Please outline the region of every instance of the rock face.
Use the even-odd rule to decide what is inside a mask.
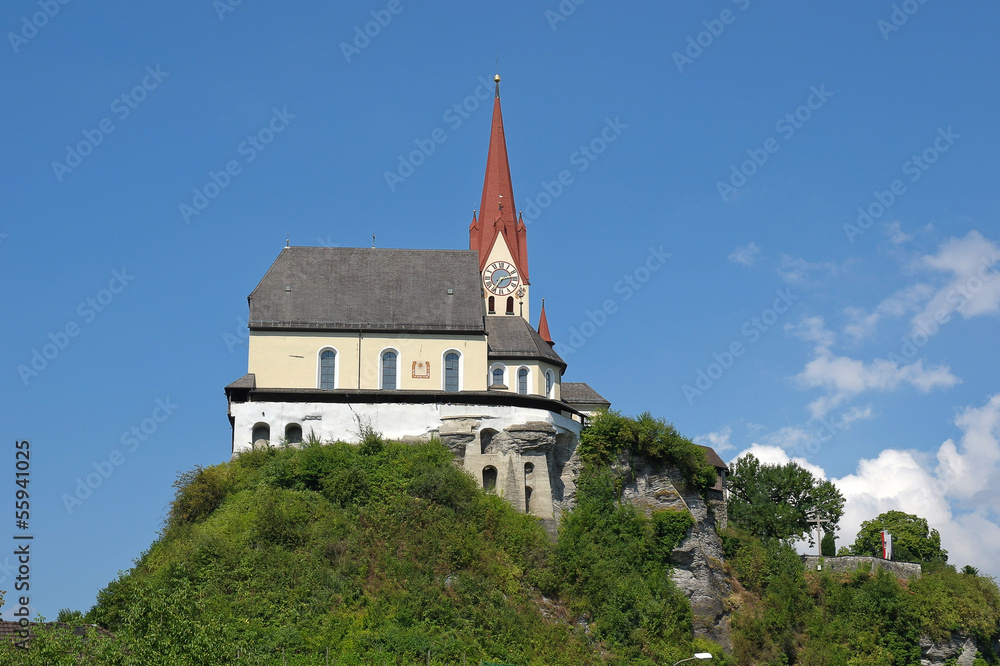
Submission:
[[[539,517],[549,533],[554,537],[560,517],[576,505],[577,480],[583,466],[578,455],[579,436],[549,423],[532,421],[499,429],[491,428],[488,420],[473,416],[442,419],[441,439],[456,456],[456,463],[471,473],[483,487],[492,487],[517,509]],[[691,602],[695,634],[717,642],[727,651],[732,651],[727,600],[733,591],[724,571],[722,545],[716,531],[716,520],[726,518],[721,492],[708,490],[708,501],[695,490],[687,487],[679,470],[625,453],[613,465],[614,472],[624,481],[623,500],[631,502],[648,514],[661,509],[687,510],[696,521],[687,536],[670,555],[674,566],[673,580]]]
[[[953,634],[949,640],[938,642],[933,642],[928,638],[921,639],[920,646],[922,651],[921,666],[943,666],[947,663],[952,663],[958,666],[973,666],[978,649],[976,643],[972,638],[963,636],[959,634]]]
[[[678,469],[655,464],[639,456],[621,456],[615,466],[615,470],[624,480],[623,497],[649,514],[653,511],[662,509],[685,510],[690,512],[695,521],[686,538],[672,551],[671,560],[675,567],[672,579],[687,596],[691,604],[695,634],[717,642],[728,652],[732,652],[729,612],[726,601],[732,593],[730,582],[723,570],[723,554],[721,540],[716,531],[716,517],[709,504],[698,492],[687,487]]]

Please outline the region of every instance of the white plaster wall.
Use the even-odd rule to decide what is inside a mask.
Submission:
[[[581,423],[544,409],[507,406],[490,406],[392,403],[388,404],[354,403],[247,402],[230,404],[230,412],[234,419],[234,453],[250,448],[252,428],[258,423],[267,423],[270,428],[270,443],[277,446],[283,437],[286,425],[296,423],[302,426],[303,438],[308,438],[311,431],[323,441],[339,440],[353,442],[358,440],[357,414],[388,439],[398,439],[408,436],[428,436],[440,430],[443,417],[469,416],[483,419],[482,426],[502,430],[508,426],[533,421],[542,421],[573,432],[579,437]]]

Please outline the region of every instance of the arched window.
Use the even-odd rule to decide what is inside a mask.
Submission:
[[[301,425],[292,423],[287,425],[285,429],[285,439],[290,444],[299,444],[303,441]]]
[[[445,356],[444,371],[445,375],[444,380],[444,390],[454,392],[459,391],[460,386],[459,382],[460,360],[460,355],[456,352],[448,352]]]
[[[514,315],[514,299],[512,296],[507,298],[506,305],[506,315]]]
[[[491,386],[504,386],[504,371],[503,367],[495,367],[492,371],[492,377]]]
[[[382,353],[382,390],[395,390],[397,387],[397,352],[388,350]]]
[[[494,466],[488,466],[483,469],[483,489],[488,492],[495,492],[496,484],[498,476],[498,472]]]
[[[554,398],[553,391],[553,372],[549,369],[545,374],[545,393],[546,397],[550,398]]]
[[[495,313],[495,296],[489,296],[488,301],[488,311],[491,315]]]
[[[530,514],[531,507],[530,506],[530,501],[532,493],[532,489],[530,486],[526,486],[524,495],[525,499],[525,513]]]
[[[528,382],[529,370],[526,368],[520,368],[518,372],[518,393],[524,395],[528,395]]]
[[[320,355],[320,389],[335,389],[335,366],[336,352],[331,349],[324,349]]]
[[[261,446],[268,446],[270,438],[270,429],[268,424],[264,423],[258,423],[253,427],[251,440],[254,447]]]

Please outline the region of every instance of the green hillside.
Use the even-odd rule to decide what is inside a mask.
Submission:
[[[731,599],[734,654],[726,657],[717,646],[691,637],[692,615],[685,597],[670,580],[670,554],[693,523],[687,512],[659,511],[648,517],[620,500],[620,483],[606,463],[618,437],[649,454],[661,440],[673,442],[658,457],[681,465],[690,484],[710,481],[682,437],[647,420],[631,421],[615,415],[584,437],[586,467],[578,482],[578,506],[563,518],[557,542],[552,542],[536,519],[516,512],[502,499],[481,491],[440,442],[415,445],[389,443],[370,432],[361,445],[308,443],[301,448],[257,449],[226,463],[183,474],[161,537],[137,560],[135,567],[108,585],[83,621],[109,629],[115,636],[72,637],[66,630],[40,629],[29,650],[0,645],[0,664],[565,664],[672,664],[697,652],[714,652],[713,664],[804,664],[857,666],[920,664],[920,637],[942,640],[959,631],[986,644],[1000,633],[1000,593],[992,580],[940,564],[914,582],[862,571],[851,575],[806,572],[790,545],[731,529],[721,535],[735,591]],[[978,664],[997,663],[988,649]],[[68,611],[60,619],[80,624]]]
[[[118,643],[96,638],[88,642],[43,635],[29,652],[12,650],[7,663],[77,663],[75,655],[85,654],[95,663],[174,664],[327,664],[351,664],[477,664],[481,661],[510,664],[669,663],[711,646],[692,642],[690,609],[669,579],[665,555],[687,527],[675,535],[614,501],[615,486],[606,472],[584,478],[578,518],[567,520],[563,538],[554,545],[536,519],[515,512],[504,500],[479,490],[473,479],[452,464],[452,455],[442,444],[400,445],[370,435],[362,445],[309,443],[305,447],[257,450],[235,460],[183,475],[163,534],[136,563],[103,591],[85,619],[115,633]]]

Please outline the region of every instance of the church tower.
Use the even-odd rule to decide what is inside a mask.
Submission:
[[[526,227],[515,207],[501,111],[499,87],[500,77],[498,73],[495,77],[496,87],[491,132],[482,198],[477,218],[475,212],[470,227],[470,249],[478,252],[486,309],[489,316],[519,316],[530,322],[529,292],[530,288],[527,256]]]

